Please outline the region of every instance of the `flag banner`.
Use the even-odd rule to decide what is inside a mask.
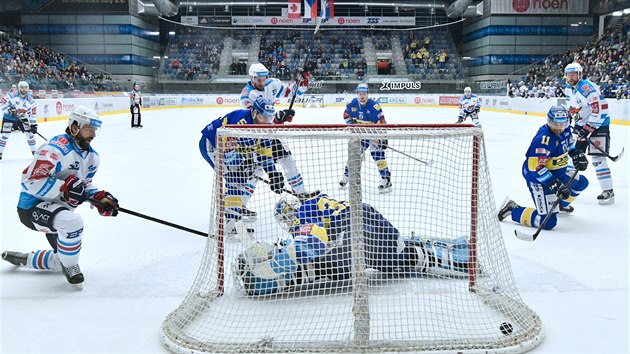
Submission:
[[[287,17],[293,19],[298,19],[302,17],[301,14],[301,1],[303,0],[288,0],[288,4]]]
[[[325,19],[329,19],[334,18],[334,0],[322,0],[320,17],[324,18]]]
[[[317,12],[318,4],[318,0],[304,0],[304,4],[305,8],[304,13],[304,17],[307,18],[316,19],[318,16],[318,10]]]

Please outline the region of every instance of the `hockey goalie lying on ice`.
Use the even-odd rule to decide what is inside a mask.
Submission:
[[[277,203],[274,211],[276,219],[283,229],[289,232],[292,238],[282,239],[275,243],[258,242],[248,247],[237,259],[237,273],[239,281],[249,295],[264,295],[290,291],[293,287],[327,279],[331,281],[349,280],[351,276],[350,208],[347,202],[334,200],[323,193],[302,202],[284,197]],[[430,240],[415,238],[403,239],[398,231],[383,215],[370,205],[363,203],[363,233],[365,249],[365,267],[387,274],[402,276],[413,273],[427,273],[445,276],[468,276],[469,244],[464,238],[453,240]],[[253,235],[241,235],[241,237],[248,237]]]

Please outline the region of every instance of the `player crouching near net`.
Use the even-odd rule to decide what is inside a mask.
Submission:
[[[22,174],[22,186],[18,206],[18,214],[21,222],[30,229],[44,233],[53,250],[38,250],[27,254],[8,251],[2,252],[2,259],[17,266],[47,271],[62,272],[69,283],[81,288],[84,278],[78,264],[82,243],[84,224],[81,215],[73,211],[82,203],[89,200],[102,216],[117,216],[118,201],[108,192],[97,188],[92,182],[100,163],[100,157],[90,145],[101,125],[101,121],[95,111],[79,105],[70,114],[65,134],[55,136],[37,150],[34,160]]]
[[[369,98],[369,89],[368,85],[364,83],[360,83],[356,88],[357,96],[347,105],[343,115],[346,124],[387,124],[380,105],[374,100]],[[369,146],[371,156],[375,162],[381,178],[381,181],[378,187],[379,193],[388,193],[392,191],[391,173],[388,167],[385,155],[385,151],[388,146],[388,139],[380,140],[361,140],[361,151],[362,157]],[[348,184],[349,178],[349,170],[346,163],[343,176],[339,184],[342,189]]]
[[[557,210],[549,210],[560,197],[559,207],[560,211],[567,213],[573,212],[574,208],[569,205],[582,191],[586,189],[589,183],[585,176],[577,175],[578,171],[583,171],[587,169],[588,163],[583,151],[575,148],[569,124],[569,113],[563,106],[552,106],[548,112],[546,124],[540,127],[529,148],[526,153],[526,159],[523,165],[522,171],[536,208],[521,207],[507,197],[500,209],[498,215],[500,222],[510,215],[514,222],[527,226],[538,228],[549,212],[553,213],[542,227],[545,231],[553,229],[557,223]],[[575,168],[569,169],[569,157],[571,157]],[[573,173],[577,176],[572,180]]]
[[[284,190],[284,178],[282,173],[277,171],[272,152],[272,139],[237,138],[234,142],[229,142],[230,146],[225,151],[222,159],[226,172],[224,176],[226,184],[225,201],[225,215],[227,220],[226,233],[236,234],[234,226],[237,221],[242,219],[251,221],[256,218],[257,213],[245,208],[255,190],[258,179],[256,175],[264,170],[269,177],[269,184],[272,191],[279,194]],[[217,128],[227,125],[250,124],[267,124],[271,122],[275,113],[273,102],[261,97],[254,101],[251,110],[236,110],[214,120],[201,131],[202,136],[199,142],[199,148],[202,156],[210,165],[213,169],[217,170],[216,141]]]
[[[301,285],[324,281],[343,281],[351,279],[351,243],[349,230],[350,218],[350,210],[347,202],[341,202],[333,199],[324,194],[319,195],[301,202],[294,198],[284,197],[276,205],[274,213],[277,221],[284,230],[288,231],[291,237],[277,241],[276,243],[258,242],[250,246],[237,258],[236,271],[239,283],[249,295],[264,295],[298,290]],[[404,276],[417,273],[427,273],[440,276],[468,276],[469,245],[464,238],[453,240],[423,240],[414,238],[403,239],[397,229],[379,212],[368,204],[363,204],[363,234],[365,245],[365,266],[390,276]],[[238,235],[250,238],[254,235]]]

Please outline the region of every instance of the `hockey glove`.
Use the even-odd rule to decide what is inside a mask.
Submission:
[[[248,154],[242,156],[242,159],[239,164],[234,164],[228,165],[229,174],[234,178],[241,179],[249,179],[254,174],[255,170],[255,160],[252,154]]]
[[[270,187],[273,192],[277,194],[281,194],[283,192],[284,184],[284,178],[281,172],[277,171],[273,171],[268,173],[270,181]]]
[[[300,87],[308,87],[310,78],[311,77],[310,72],[306,71],[305,71],[301,73],[301,80]]]
[[[296,112],[292,109],[286,109],[276,112],[274,119],[274,123],[278,124],[282,124],[286,122],[291,122]]]
[[[118,200],[114,197],[108,191],[101,190],[95,194],[91,199],[95,200],[90,203],[96,207],[100,215],[108,217],[109,215],[114,217],[118,215],[118,209],[119,207]]]
[[[576,150],[572,156],[573,163],[576,169],[580,171],[584,171],[587,169],[588,165],[588,161],[584,153],[580,150]]]
[[[555,180],[550,186],[550,189],[555,193],[558,198],[563,200],[569,198],[570,194],[570,191],[568,187],[562,184],[559,180]]]
[[[86,190],[85,185],[79,178],[73,175],[68,176],[60,189],[63,194],[63,198],[67,203],[73,207],[76,207],[82,203],[88,198]]]
[[[33,134],[37,134],[38,129],[38,125],[37,123],[34,123],[30,124],[30,132]]]
[[[587,140],[590,135],[596,130],[596,128],[588,124],[584,124],[577,132],[577,140],[579,141],[583,141]]]
[[[388,140],[386,139],[381,139],[383,140],[379,140],[377,145],[379,149],[386,150],[388,146]]]

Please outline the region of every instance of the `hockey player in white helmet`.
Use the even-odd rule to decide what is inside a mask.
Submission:
[[[460,110],[457,123],[463,123],[469,116],[476,127],[481,127],[478,116],[480,109],[480,98],[472,93],[471,87],[465,87],[464,91],[464,95],[460,99]]]
[[[78,265],[81,248],[84,224],[81,215],[73,211],[86,200],[96,207],[101,216],[117,216],[118,201],[110,193],[95,186],[92,181],[98,170],[100,159],[91,144],[101,126],[101,121],[94,110],[79,105],[71,112],[65,134],[56,136],[40,147],[30,165],[23,171],[21,185],[22,187],[17,208],[20,221],[31,230],[44,232],[52,250],[39,250],[28,253],[6,251],[2,253],[2,259],[17,266],[45,271],[62,272],[69,283],[80,287],[85,279]]]
[[[34,155],[36,148],[36,141],[34,136],[37,132],[38,127],[35,115],[35,102],[29,90],[29,84],[25,81],[20,81],[17,86],[17,91],[8,93],[0,102],[0,108],[2,111],[2,125],[0,128],[0,160],[2,159],[3,153],[12,131],[20,131],[25,134],[30,150]]]
[[[291,97],[296,90],[299,97],[307,90],[310,75],[308,71],[303,71],[299,80],[290,84],[284,83],[276,78],[269,78],[269,71],[262,63],[255,63],[250,66],[249,71],[250,80],[241,92],[241,108],[250,110],[254,101],[260,97],[275,102],[281,98]],[[273,139],[272,149],[274,161],[282,167],[286,180],[291,188],[295,193],[302,194],[307,193],[301,174],[297,168],[295,160],[291,153],[290,149],[281,141],[277,139]],[[277,124],[281,124],[292,121],[295,111],[286,109],[275,112],[273,122]],[[252,181],[255,187],[256,181]]]
[[[570,112],[575,121],[574,132],[577,136],[576,147],[583,151],[588,151],[600,185],[603,191],[597,198],[600,205],[614,204],[614,196],[612,176],[608,165],[606,156],[591,146],[590,141],[596,144],[608,153],[610,148],[610,119],[607,101],[601,93],[599,86],[587,79],[582,78],[583,68],[579,63],[575,62],[567,65],[564,70],[566,81],[565,93],[570,107]]]

